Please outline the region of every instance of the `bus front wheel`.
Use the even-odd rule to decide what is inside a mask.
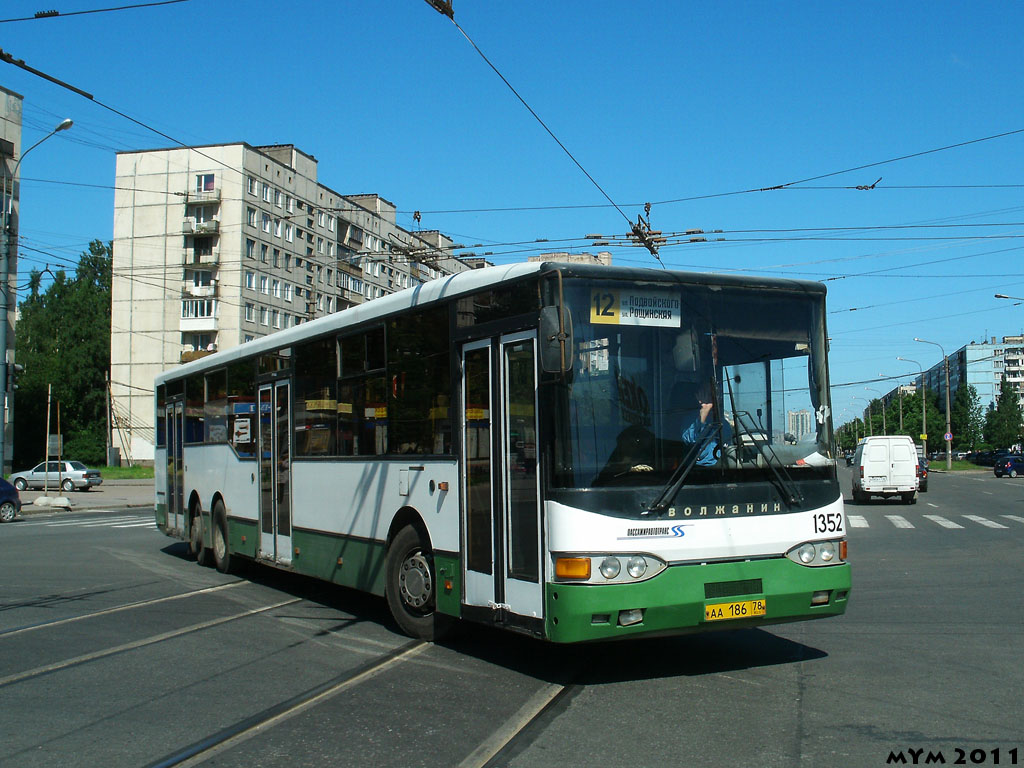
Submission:
[[[387,556],[385,593],[391,614],[403,632],[413,637],[430,641],[439,639],[450,629],[453,619],[436,611],[436,580],[432,555],[429,546],[416,528],[408,526],[399,531],[390,545]]]

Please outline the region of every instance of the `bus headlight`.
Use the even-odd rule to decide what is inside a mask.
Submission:
[[[814,566],[837,565],[845,561],[846,540],[830,541],[805,542],[793,548],[786,553],[787,558],[801,565]]]
[[[599,569],[604,578],[611,580],[618,576],[621,569],[621,565],[619,559],[615,557],[609,556],[602,561]]]
[[[629,553],[623,554],[596,554],[590,555],[559,553],[552,553],[555,581],[563,583],[592,584],[628,584],[651,579],[667,568],[667,564],[659,558],[650,554]]]
[[[647,569],[647,564],[646,559],[642,556],[634,556],[628,561],[627,568],[629,575],[635,579],[641,578],[645,573]]]

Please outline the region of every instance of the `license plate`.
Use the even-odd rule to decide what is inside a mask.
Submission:
[[[705,605],[705,621],[711,621],[737,619],[766,615],[766,599],[754,600]]]

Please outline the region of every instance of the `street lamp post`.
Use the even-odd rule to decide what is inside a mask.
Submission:
[[[11,301],[9,281],[10,263],[13,243],[16,239],[16,232],[13,223],[13,210],[14,188],[18,175],[18,169],[27,154],[57,133],[73,126],[72,119],[64,119],[53,130],[22,153],[18,159],[10,176],[10,193],[7,192],[7,179],[4,179],[3,193],[5,198],[3,202],[3,247],[0,256],[0,349],[2,369],[3,395],[0,405],[0,473],[6,470],[6,435],[8,383],[7,337],[8,317]]]
[[[883,422],[883,435],[887,434],[886,420],[885,411],[885,404],[882,398],[882,393],[876,389],[865,387],[864,389],[875,393],[879,395],[879,400],[881,407],[882,416]],[[870,403],[869,405],[869,414],[870,412]]]
[[[869,401],[862,397],[854,396],[850,399],[855,400],[859,400],[865,402],[867,406],[866,411],[867,409],[868,416],[866,419],[869,435],[873,435],[873,433],[870,415],[870,401]]]
[[[913,341],[931,344],[939,347],[944,359],[945,387],[946,427],[946,436],[950,439],[946,439],[946,466],[947,470],[951,470],[951,427],[949,369],[949,362],[947,357],[941,344],[915,337]]]
[[[925,378],[923,372],[923,366],[917,361],[898,356],[896,360],[913,363],[918,366],[921,374],[922,421],[922,451],[925,458],[927,458],[927,433],[926,410],[926,389]]]

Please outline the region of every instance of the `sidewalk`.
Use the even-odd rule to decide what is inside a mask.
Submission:
[[[99,487],[89,491],[77,491],[66,493],[57,489],[50,490],[48,494],[40,490],[27,490],[19,493],[22,502],[22,516],[35,514],[94,509],[98,510],[129,507],[152,510],[154,506],[154,488],[152,479],[141,480],[106,480]],[[67,501],[71,510],[63,506],[34,506],[33,500],[47,495],[55,500],[59,498]]]

